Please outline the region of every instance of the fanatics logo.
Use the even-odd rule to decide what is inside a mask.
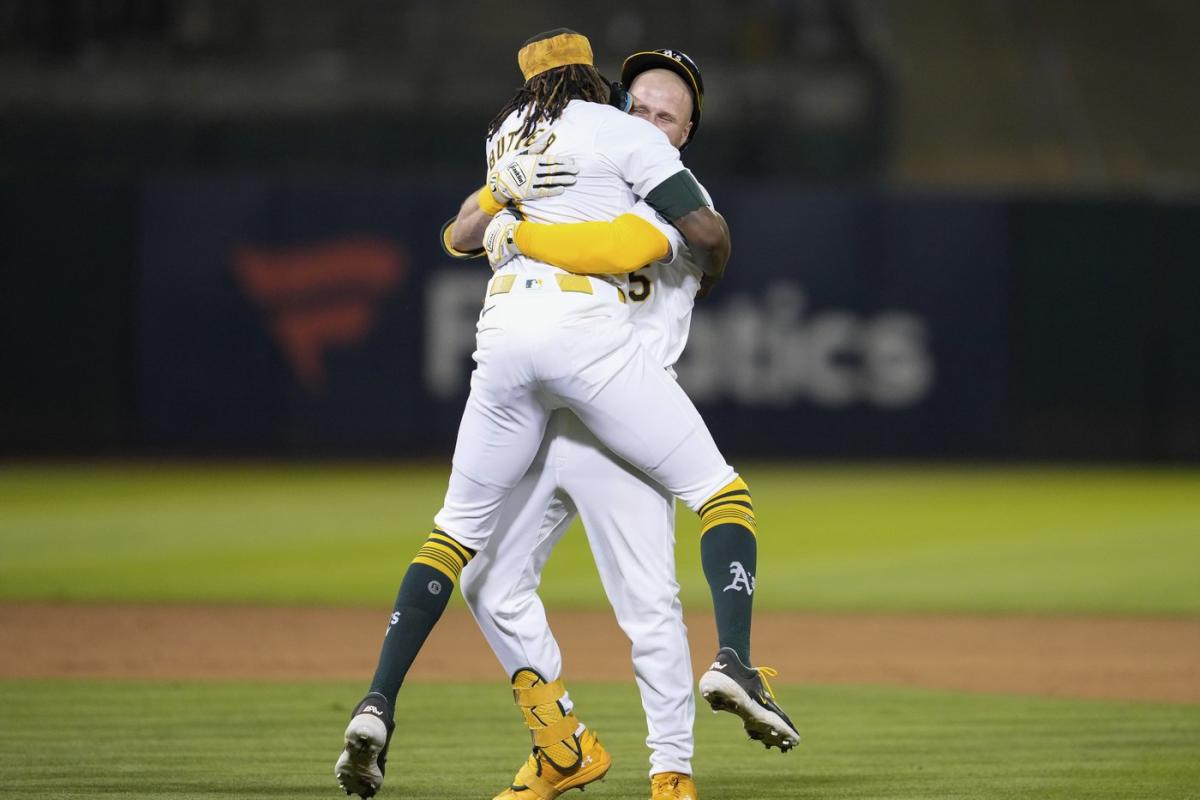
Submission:
[[[323,391],[326,379],[325,357],[329,351],[357,347],[366,341],[384,300],[402,284],[408,270],[408,255],[396,242],[376,237],[354,236],[332,241],[281,247],[242,244],[233,251],[233,270],[246,296],[259,306],[295,377],[311,395]]]

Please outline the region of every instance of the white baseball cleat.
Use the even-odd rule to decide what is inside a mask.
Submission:
[[[339,785],[348,795],[357,794],[362,798],[371,798],[378,792],[383,780],[388,747],[394,726],[390,707],[385,697],[377,693],[370,693],[356,707],[344,736],[345,746],[335,765],[335,775]]]

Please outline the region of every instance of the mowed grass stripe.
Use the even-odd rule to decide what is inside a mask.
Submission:
[[[1194,798],[1200,781],[1200,707],[1060,700],[850,687],[789,687],[782,695],[806,739],[799,749],[784,756],[745,740],[735,718],[701,713],[697,721],[696,776],[704,798],[875,798],[893,800],[993,798],[1155,798],[1159,800]],[[141,800],[151,798],[337,797],[331,774],[347,712],[363,688],[355,684],[285,684],[74,682],[0,682],[0,767],[4,796]],[[413,684],[402,693],[387,786],[382,797],[464,800],[492,796],[510,777],[527,753],[528,739],[502,681],[491,684]],[[580,797],[629,799],[647,795],[645,727],[633,685],[580,684],[570,686],[580,716],[598,732],[616,760],[609,778]]]
[[[757,609],[1122,614],[1200,614],[1200,473],[1195,470],[861,467],[750,465],[742,467],[754,494],[760,546]],[[6,467],[0,470],[0,599],[228,602],[373,605],[390,603],[400,577],[425,537],[444,491],[445,467],[401,465],[350,466],[108,465],[89,467]],[[578,528],[568,535],[550,562],[542,592],[549,605],[560,608],[602,608],[606,605],[584,537]],[[677,558],[685,606],[696,610],[710,604],[700,566],[696,515],[680,507]]]

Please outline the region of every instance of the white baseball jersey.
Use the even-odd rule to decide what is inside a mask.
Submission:
[[[643,201],[639,201],[631,211],[653,224],[667,236],[671,250],[665,259],[638,270],[629,277],[630,318],[644,347],[653,359],[671,371],[686,346],[696,294],[699,289],[702,274],[680,233]],[[712,198],[701,188],[710,204]]]
[[[501,155],[545,137],[551,137],[547,152],[573,158],[579,168],[577,183],[561,195],[529,201],[519,207],[520,212],[532,222],[561,223],[610,220],[629,210],[635,202],[672,175],[685,170],[678,153],[660,130],[647,121],[630,116],[611,106],[577,100],[567,103],[561,118],[550,125],[540,125],[534,135],[523,142],[517,139],[525,117],[518,111],[511,114],[487,142],[489,169]],[[541,278],[566,271],[523,256],[516,256],[498,270],[499,275],[515,274],[520,278]],[[625,286],[625,276],[605,276],[606,280]]]
[[[537,592],[543,567],[556,544],[577,516],[582,517],[601,581],[619,622],[632,644],[632,661],[647,720],[651,775],[662,772],[692,773],[694,702],[690,654],[676,580],[674,556],[674,499],[670,493],[608,451],[573,415],[563,409],[552,416],[542,447],[526,475],[507,500],[498,532],[462,573],[461,588],[471,610],[508,676],[529,665],[551,680],[561,675],[562,657]],[[637,271],[630,284],[631,320],[644,349],[667,371],[684,350],[701,273],[679,233],[641,201],[631,210],[657,226],[669,239],[671,250],[666,259]]]

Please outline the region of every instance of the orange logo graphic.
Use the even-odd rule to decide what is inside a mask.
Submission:
[[[407,256],[396,242],[370,238],[355,238],[334,242],[274,249],[250,245],[238,246],[233,255],[233,270],[248,297],[270,315],[273,332],[299,381],[311,392],[319,391],[325,383],[324,355],[330,348],[360,345],[365,340],[383,299],[396,290],[407,270]]]

